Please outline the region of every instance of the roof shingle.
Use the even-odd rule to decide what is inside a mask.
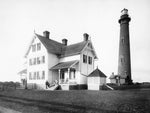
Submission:
[[[55,41],[51,39],[49,39],[40,35],[36,34],[36,35],[46,48],[48,51],[48,52],[61,56],[59,57],[63,57],[79,54],[81,52],[88,42],[89,41],[84,41],[74,44],[66,46],[63,44]]]
[[[82,41],[82,42],[70,45],[63,47],[61,57],[70,56],[75,54],[79,54],[83,49],[88,42],[86,41]]]
[[[53,53],[57,55],[61,55],[61,51],[63,50],[61,50],[64,45],[51,39],[49,39],[45,37],[41,36],[37,34],[36,35],[46,48],[48,51],[48,52]]]
[[[97,70],[96,68],[93,72],[88,75],[88,77],[105,77],[106,79],[107,76],[97,68]]]
[[[77,60],[73,60],[75,61],[62,62],[59,63],[52,67],[51,70],[57,69],[61,69],[70,68],[72,65],[77,63],[79,61]]]

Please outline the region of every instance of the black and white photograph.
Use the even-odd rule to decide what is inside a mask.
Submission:
[[[1,53],[0,58],[0,113],[150,113],[150,30],[150,0],[0,0],[0,49]]]

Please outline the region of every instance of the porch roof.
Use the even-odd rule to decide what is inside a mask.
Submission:
[[[20,74],[27,74],[27,69],[24,69],[19,72],[17,73]]]
[[[50,70],[55,70],[59,69],[72,68],[75,64],[79,62],[78,60],[73,60],[75,61],[62,62],[59,63],[52,67]]]

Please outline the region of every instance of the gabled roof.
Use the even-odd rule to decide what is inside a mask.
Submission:
[[[75,55],[80,54],[84,48],[89,44],[87,43],[91,43],[91,41],[87,40],[89,41],[84,41],[77,43],[65,46],[64,44],[58,42],[53,40],[40,35],[35,33],[36,36],[41,42],[45,47],[49,53],[52,53],[58,55],[60,57],[65,57]],[[32,43],[31,43],[29,48],[25,56],[27,56],[28,53]],[[96,53],[95,54],[95,58],[97,58]]]
[[[48,51],[48,52],[53,53],[57,55],[61,55],[62,47],[64,47],[64,45],[51,39],[44,37],[40,35],[36,34],[36,35],[38,38],[46,48]]]
[[[112,74],[109,78],[110,79],[115,79],[116,75]]]
[[[106,79],[107,76],[97,68],[97,70],[96,68],[93,72],[88,75],[88,77],[105,77]]]
[[[89,42],[87,41],[82,41],[82,42],[70,45],[63,47],[61,57],[69,56],[77,54],[79,54],[87,44]]]
[[[62,62],[59,63],[52,67],[51,70],[60,69],[70,68],[76,64],[76,63],[80,61],[76,60],[73,60],[75,61]]]
[[[24,69],[17,74],[24,74],[22,73],[27,74],[27,69]]]
[[[118,77],[122,78],[120,79],[124,79],[128,76],[124,75],[126,76],[115,75],[113,74],[108,78],[111,79],[116,79]]]

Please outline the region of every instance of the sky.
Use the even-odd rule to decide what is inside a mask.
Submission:
[[[113,71],[117,75],[118,63],[119,39],[120,30],[120,26],[118,20],[120,17],[122,9],[127,8],[129,14],[131,18],[130,27],[131,66],[132,70],[132,78],[134,82],[150,82],[150,31],[149,33],[150,25],[150,0],[0,0],[0,65],[0,81],[19,81],[20,77],[17,73],[21,70],[24,62],[24,56],[29,46],[29,44],[35,32],[42,35],[44,30],[48,30],[50,33],[50,38],[60,42],[64,38],[68,38],[68,44],[71,44],[79,42],[83,40],[83,34],[87,33],[91,36],[91,40],[98,56],[98,61],[96,62],[96,66],[109,77]],[[109,78],[107,81],[109,82]]]

